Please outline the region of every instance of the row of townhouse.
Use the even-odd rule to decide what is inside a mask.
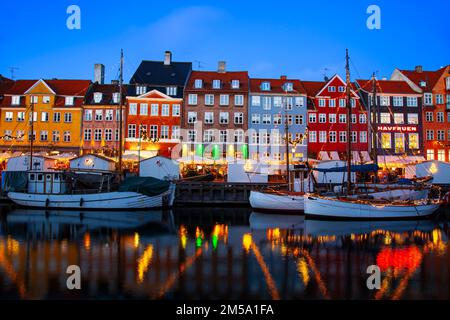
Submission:
[[[247,71],[227,71],[225,62],[219,62],[217,71],[193,71],[191,62],[173,62],[171,52],[166,52],[163,61],[142,61],[129,83],[120,88],[117,82],[104,84],[104,66],[96,65],[94,82],[87,80],[10,80],[0,77],[0,152],[28,150],[30,141],[34,136],[34,147],[38,150],[66,152],[99,152],[109,155],[118,155],[120,131],[123,135],[125,154],[140,154],[146,158],[156,154],[181,158],[192,163],[206,159],[232,161],[238,159],[251,159],[259,161],[285,161],[287,156],[294,161],[303,161],[308,158],[323,159],[345,159],[348,142],[352,143],[353,159],[364,162],[376,153],[380,164],[397,164],[402,161],[413,161],[425,158],[450,161],[450,66],[434,71],[424,71],[420,66],[413,70],[395,70],[390,80],[356,80],[351,86],[351,119],[347,119],[346,98],[346,82],[337,75],[323,81],[305,81],[284,76],[273,79],[250,78]],[[119,105],[123,105],[123,128],[119,126]],[[347,136],[347,121],[351,121],[351,134]],[[33,111],[33,134],[29,121]],[[374,88],[377,96],[376,105],[373,100]],[[288,144],[285,138],[286,127],[288,135]]]

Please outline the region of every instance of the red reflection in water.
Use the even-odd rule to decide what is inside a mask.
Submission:
[[[417,247],[413,246],[414,247],[410,247],[398,249],[385,248],[381,250],[377,257],[377,264],[383,272],[391,268],[395,271],[410,270],[415,270],[420,264],[422,260],[422,254]]]

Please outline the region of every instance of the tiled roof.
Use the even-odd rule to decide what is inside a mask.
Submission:
[[[248,72],[246,71],[221,72],[205,71],[193,71],[190,76],[185,90],[194,91],[202,91],[209,90],[218,91],[222,90],[242,92],[243,91],[248,91],[249,83]],[[212,89],[213,80],[221,80],[221,89]],[[231,84],[232,80],[239,80],[240,84],[239,89],[232,89]],[[203,82],[203,87],[199,89],[194,88],[195,80],[199,80],[200,78]]]
[[[415,70],[398,70],[419,87],[423,90],[428,91],[432,91],[432,90],[435,86],[440,78],[447,68],[448,66],[435,71],[425,71],[419,72]],[[421,85],[422,80],[426,82],[426,86],[425,87],[421,86]]]
[[[315,97],[322,89],[326,84],[325,82],[319,81],[302,81],[302,84],[305,89],[308,96],[311,97]]]
[[[119,90],[119,85],[115,84],[102,84],[94,83],[86,95],[85,104],[88,105],[116,105],[118,104],[113,102],[113,93],[119,93],[120,89]],[[100,103],[94,103],[94,93],[101,92],[102,94],[102,99]],[[128,86],[124,85],[122,87],[122,100],[124,104],[126,95],[127,97]]]
[[[149,61],[143,60],[130,80],[130,84],[146,84],[152,86],[165,85],[184,86],[189,75],[192,69],[192,62],[172,62],[168,65],[165,65],[163,61]]]
[[[255,93],[265,93],[269,94],[273,93],[282,94],[306,94],[306,90],[299,79],[291,79],[283,78],[273,79],[251,78],[250,81],[250,92]],[[270,82],[270,91],[264,90],[261,89],[261,84],[265,82]],[[286,92],[284,85],[287,83],[292,83],[294,91]]]
[[[44,80],[46,84],[50,86],[57,95],[70,96],[85,96],[91,84],[91,80],[73,80],[54,79],[50,80]]]
[[[419,94],[411,88],[406,81],[381,80],[376,80],[376,89],[379,94],[385,93],[388,94]],[[361,89],[367,92],[373,92],[373,80],[358,80],[356,81]]]

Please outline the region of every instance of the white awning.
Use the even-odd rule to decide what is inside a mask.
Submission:
[[[381,166],[385,165],[390,166],[404,166],[409,164],[418,163],[425,161],[425,158],[422,156],[378,156],[378,164]]]
[[[331,160],[340,160],[339,153],[335,151],[331,151],[333,152],[330,152]]]
[[[372,160],[368,152],[366,151],[362,151],[361,154],[363,162],[366,163],[371,162]]]
[[[328,152],[324,151],[320,151],[319,154],[319,159],[325,161],[331,160],[328,154]]]
[[[353,162],[360,163],[361,163],[361,158],[358,151],[352,151],[352,158]]]

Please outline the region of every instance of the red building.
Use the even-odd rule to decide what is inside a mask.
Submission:
[[[423,106],[422,110],[424,143],[423,152],[428,160],[450,161],[450,65],[435,71],[424,71],[422,66],[418,66],[413,70],[395,70],[391,78],[393,80],[402,80],[407,82],[415,91],[423,94]]]
[[[322,160],[342,160],[346,159],[347,145],[347,123],[346,92],[346,84],[337,74],[327,82],[316,82],[304,81],[302,82],[308,94],[308,151],[309,157]],[[370,160],[368,152],[368,123],[367,111],[362,105],[354,86],[352,86],[351,91],[352,118],[351,126],[352,156],[354,162],[366,162]]]
[[[178,152],[174,149],[180,142],[181,109],[183,100],[180,98],[173,98],[157,90],[153,90],[145,94],[135,97],[128,96],[127,99],[126,113],[125,154],[133,154],[148,158],[157,155],[162,155],[167,157],[171,157],[172,151]],[[178,157],[177,153],[174,157]]]

